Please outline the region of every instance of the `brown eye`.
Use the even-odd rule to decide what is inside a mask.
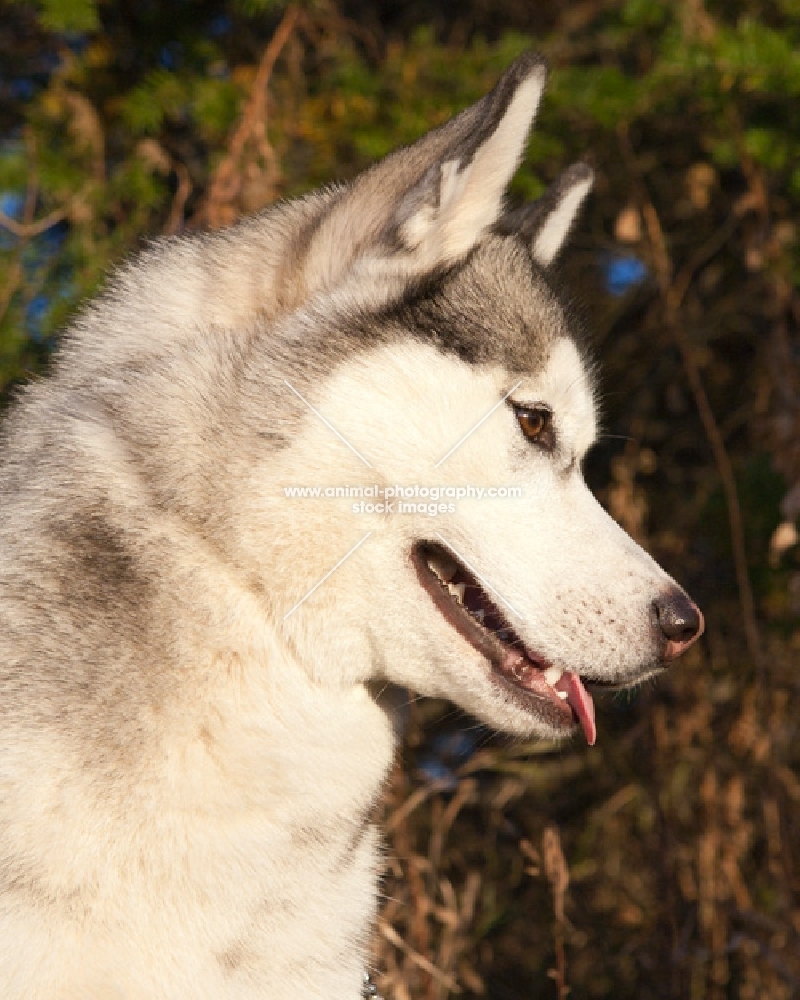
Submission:
[[[548,409],[541,407],[534,407],[514,406],[515,411],[521,430],[527,439],[550,449],[554,446],[554,436],[552,426],[552,414]]]

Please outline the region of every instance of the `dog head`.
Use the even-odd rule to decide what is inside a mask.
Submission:
[[[426,695],[444,697],[502,731],[555,737],[581,724],[590,743],[596,735],[589,683],[626,687],[662,670],[702,633],[702,615],[684,592],[603,510],[586,488],[580,465],[595,439],[597,422],[592,379],[578,336],[553,284],[552,268],[593,180],[587,165],[571,166],[539,201],[511,214],[504,211],[503,194],[520,161],[545,82],[544,64],[528,54],[510,68],[491,93],[450,122],[372,168],[348,188],[332,192],[294,245],[304,247],[296,265],[303,299],[284,321],[269,362],[271,376],[298,421],[288,444],[258,474],[259,507],[247,541],[267,564],[273,592],[287,595],[278,612],[285,640],[320,683],[347,683],[380,676]],[[287,487],[316,487],[319,496],[287,497]]]

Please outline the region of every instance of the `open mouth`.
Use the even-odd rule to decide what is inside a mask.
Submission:
[[[549,664],[524,644],[503,612],[474,575],[440,544],[424,540],[412,550],[412,559],[421,583],[447,621],[478,651],[491,663],[493,679],[529,712],[534,707],[556,728],[570,728],[576,723],[581,725],[589,745],[593,745],[596,738],[595,714],[592,698],[578,675]]]

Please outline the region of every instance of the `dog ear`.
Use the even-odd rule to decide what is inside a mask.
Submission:
[[[467,253],[500,216],[505,191],[522,158],[530,129],[537,111],[546,80],[546,68],[542,58],[531,52],[517,60],[488,95],[445,126],[446,142],[420,180],[403,194],[385,231],[388,238],[436,265],[445,264]],[[424,139],[419,152],[425,152]]]
[[[542,57],[527,52],[508,69],[492,91],[474,105],[412,145],[395,152],[357,178],[351,186],[338,192],[317,224],[306,262],[307,289],[330,287],[344,276],[355,262],[361,260],[378,269],[400,267],[405,274],[417,273],[453,262],[468,253],[501,216],[504,192],[520,161],[545,84],[546,68]]]
[[[516,233],[530,242],[534,259],[544,267],[548,267],[560,252],[584,200],[591,188],[594,180],[594,173],[587,164],[579,163],[569,167],[557,178],[540,199],[515,211],[507,213],[497,224],[496,230],[505,234]]]

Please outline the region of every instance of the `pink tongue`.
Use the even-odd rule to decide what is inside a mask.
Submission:
[[[596,740],[595,710],[592,698],[581,682],[580,677],[571,672],[565,671],[559,680],[554,686],[556,690],[567,693],[567,701],[577,716],[582,726],[588,745],[593,746]]]

